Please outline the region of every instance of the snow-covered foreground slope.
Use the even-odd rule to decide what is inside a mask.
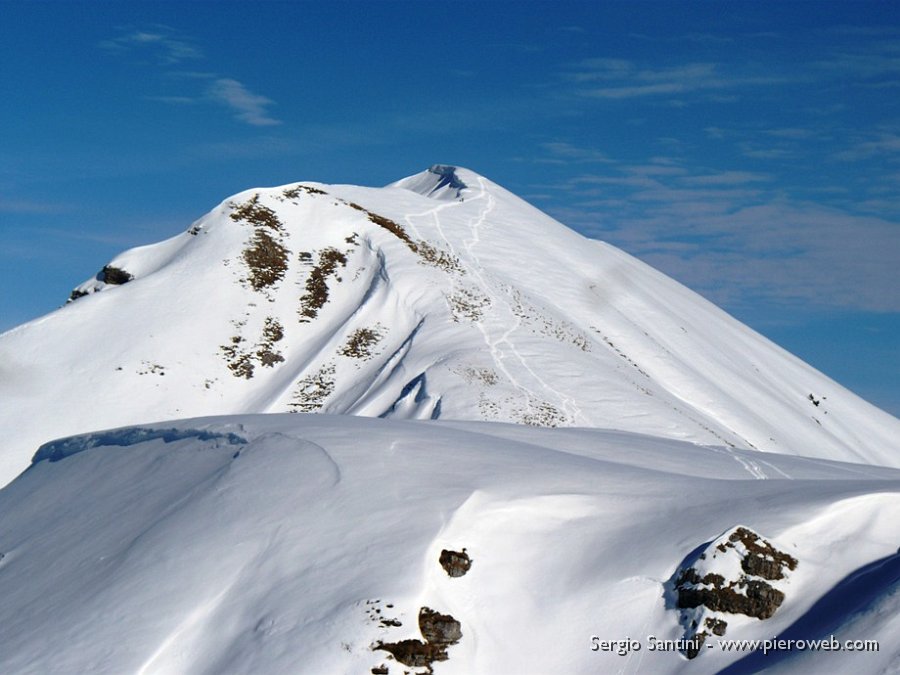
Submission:
[[[424,639],[417,620],[425,607],[458,624],[435,674],[713,673],[735,663],[728,673],[778,666],[787,672],[894,673],[898,666],[900,471],[694,444],[621,432],[578,429],[537,429],[493,423],[385,420],[329,415],[258,415],[199,419],[94,434],[44,446],[26,472],[0,492],[0,673],[64,674],[423,673],[424,667],[403,666],[376,645]],[[878,653],[774,654],[759,660],[712,645],[691,662],[676,651],[650,651],[651,640],[679,640],[685,629],[672,592],[677,570],[706,544],[738,526],[749,527],[797,563],[784,579],[770,582],[784,593],[784,601],[767,620],[727,614],[726,639],[821,638],[881,640]],[[440,562],[443,551],[464,552],[471,564],[462,576],[450,577]],[[629,639],[643,646],[622,656],[592,649],[592,645]]]
[[[114,426],[201,415],[258,412],[323,412],[385,417],[493,420],[537,425],[610,428],[683,440],[900,467],[900,423],[788,354],[687,289],[613,247],[580,236],[483,177],[463,169],[436,167],[382,189],[308,183],[248,191],[229,198],[178,237],[125,252],[73,293],[74,303],[0,336],[0,424],[11,433],[0,459],[0,485],[19,474],[39,444],[60,436]]]

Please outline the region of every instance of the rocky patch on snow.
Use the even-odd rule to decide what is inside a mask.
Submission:
[[[468,572],[472,565],[472,561],[465,548],[460,551],[456,551],[444,549],[441,553],[439,559],[440,564],[448,575],[455,578],[464,576]]]
[[[770,582],[781,581],[799,565],[797,559],[775,548],[771,543],[749,528],[738,526],[728,531],[696,552],[696,557],[682,565],[673,577],[677,608],[681,611],[680,621],[685,630],[684,637],[687,645],[685,656],[695,659],[708,635],[724,636],[731,616],[742,615],[762,620],[770,618],[785,600],[785,593]]]
[[[134,276],[125,270],[111,265],[105,265],[97,276],[98,280],[109,285],[121,285],[133,280]]]
[[[438,661],[446,661],[449,657],[447,651],[448,647],[458,643],[462,636],[461,623],[449,614],[442,614],[428,607],[422,607],[419,612],[418,623],[420,632],[424,640],[416,639],[408,639],[391,643],[379,642],[372,646],[373,650],[388,651],[399,663],[416,668],[424,668],[424,673],[433,673],[432,664]]]

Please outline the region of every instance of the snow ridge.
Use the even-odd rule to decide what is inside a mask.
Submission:
[[[32,465],[43,461],[56,462],[90,449],[102,447],[126,447],[160,439],[164,443],[172,443],[177,441],[190,440],[203,442],[216,441],[218,446],[220,441],[227,445],[239,445],[246,444],[247,440],[233,433],[217,433],[206,430],[170,428],[166,429],[152,429],[136,427],[62,439],[44,444],[37,451],[32,459]]]
[[[664,675],[687,672],[686,649],[650,650],[649,636],[676,644],[696,617],[707,636],[690,670],[742,673],[768,666],[742,652],[717,648],[718,639],[879,639],[880,652],[797,654],[790,661],[768,654],[786,672],[886,672],[897,658],[896,523],[900,515],[900,470],[772,454],[763,456],[787,480],[757,480],[717,449],[672,440],[594,429],[527,428],[520,425],[362,418],[352,416],[270,414],[184,420],[84,436],[61,448],[82,448],[62,461],[40,461],[0,492],[1,672],[182,673],[442,673],[656,673]],[[643,646],[623,653],[592,648],[601,641],[639,640]],[[463,574],[450,574],[447,551],[470,561]]]

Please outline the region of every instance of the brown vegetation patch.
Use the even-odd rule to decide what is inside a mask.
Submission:
[[[254,233],[250,246],[243,251],[243,258],[249,270],[248,280],[254,290],[259,291],[274,284],[283,278],[287,270],[288,250],[265,230],[257,229]]]
[[[526,425],[540,427],[556,427],[567,420],[566,415],[556,407],[545,401],[530,399],[528,409],[521,414],[521,421]]]
[[[419,255],[421,259],[421,263],[433,266],[444,270],[448,272],[453,272],[465,274],[458,258],[449,252],[440,249],[421,239],[416,246],[416,251]]]
[[[250,200],[241,205],[236,205],[230,204],[234,210],[229,217],[236,222],[244,221],[258,227],[265,227],[280,233],[283,229],[282,224],[273,210],[259,203],[259,195],[255,194]]]
[[[261,365],[268,367],[274,367],[275,364],[285,360],[281,353],[274,348],[274,344],[282,339],[284,334],[282,325],[274,318],[267,317],[263,328],[262,339],[257,347],[256,355]]]
[[[231,339],[231,344],[221,346],[220,349],[224,353],[226,361],[226,365],[235,377],[242,377],[246,379],[251,379],[255,368],[251,354],[242,350],[240,346],[243,342],[243,338],[239,336],[233,336]]]
[[[283,190],[282,194],[289,199],[295,199],[301,196],[301,193],[306,193],[312,195],[326,195],[327,193],[320,189],[310,186],[299,184],[294,187]]]
[[[465,379],[466,382],[471,384],[477,381],[489,386],[496,385],[499,381],[499,376],[492,368],[469,366],[455,372]]]
[[[382,338],[381,332],[377,329],[364,327],[358,329],[351,334],[347,342],[338,353],[346,356],[361,359],[367,359],[372,357],[372,349]]]
[[[463,319],[473,322],[481,321],[485,309],[491,305],[491,301],[488,297],[481,295],[475,290],[465,288],[461,288],[452,294],[445,296],[451,312],[454,321],[459,322]]]
[[[293,399],[289,405],[291,412],[302,413],[309,413],[318,411],[334,390],[335,386],[334,376],[335,368],[333,364],[323,366],[315,372],[300,379],[297,384]]]
[[[385,217],[366,210],[366,213],[370,221],[390,232],[400,239],[414,252],[418,252],[417,246],[402,227],[394,221]]]
[[[272,367],[285,360],[281,353],[275,348],[275,344],[284,337],[283,327],[274,317],[266,317],[260,340],[254,347],[244,349],[245,339],[239,335],[232,336],[229,344],[219,347],[225,356],[226,364],[235,377],[252,378],[254,374],[256,364],[268,367]],[[245,323],[237,322],[236,327],[240,329]]]
[[[311,271],[305,285],[307,291],[300,299],[300,321],[305,322],[316,318],[318,311],[326,304],[329,294],[327,279],[336,273],[338,265],[345,266],[347,262],[346,256],[335,248],[325,248],[319,255],[319,262]]]

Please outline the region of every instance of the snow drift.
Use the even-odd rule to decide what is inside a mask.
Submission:
[[[445,634],[444,659],[431,663],[435,673],[673,673],[754,672],[747,653],[724,650],[710,634],[701,653],[690,662],[681,651],[650,648],[683,638],[683,612],[676,603],[673,575],[697,552],[740,526],[753,529],[796,564],[777,584],[784,599],[767,619],[726,612],[728,639],[821,638],[880,640],[880,652],[769,655],[790,672],[877,672],[897,663],[898,576],[896,523],[900,517],[900,471],[686,443],[623,432],[579,429],[537,429],[494,423],[386,420],[326,415],[260,415],[200,419],[103,432],[46,445],[25,473],[0,492],[0,555],[0,671],[7,673],[217,673],[425,673],[428,666],[405,665],[382,647],[432,645]],[[639,641],[643,647],[623,654],[592,649],[602,641]],[[463,574],[447,574],[445,553],[464,551],[470,564]]]

